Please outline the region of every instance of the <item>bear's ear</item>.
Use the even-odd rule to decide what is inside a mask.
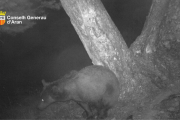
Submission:
[[[43,86],[45,87],[49,85],[49,83],[45,82],[44,78],[42,81]]]

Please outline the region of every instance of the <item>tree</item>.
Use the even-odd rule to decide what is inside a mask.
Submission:
[[[174,106],[173,109],[169,109],[173,106],[165,106],[165,104],[169,104],[173,101],[179,101],[178,94],[180,89],[178,88],[180,80],[180,41],[179,23],[180,13],[179,9],[180,1],[176,0],[172,1],[164,0],[154,0],[147,20],[141,34],[131,46],[129,50],[121,35],[113,23],[102,4],[99,0],[61,0],[62,5],[71,20],[71,22],[79,36],[87,52],[92,60],[93,64],[107,66],[115,73],[119,80],[120,84],[119,107],[119,118],[124,119],[132,114],[134,119],[148,119],[159,118],[163,119],[174,118],[178,118],[179,103]]]
[[[180,4],[180,0],[153,0],[152,6],[141,34],[132,45],[128,48],[121,34],[116,27],[100,1],[101,0],[60,0],[64,9],[68,15],[86,50],[92,60],[93,64],[102,65],[107,67],[115,73],[120,83],[120,87],[119,104],[112,112],[117,119],[124,119],[133,117],[133,119],[168,119],[179,118],[179,103],[180,99],[179,97],[180,63],[180,38],[179,25],[180,13],[179,8]],[[59,9],[59,1],[55,0],[5,0],[0,2],[0,9],[8,11],[7,14],[11,15],[29,15],[33,16],[40,15],[45,15],[44,8]],[[22,32],[36,24],[34,21],[23,20],[24,25],[18,27],[13,25],[1,26],[0,31],[11,34]],[[4,42],[0,40],[0,42]]]

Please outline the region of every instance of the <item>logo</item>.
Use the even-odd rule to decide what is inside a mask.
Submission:
[[[5,18],[6,10],[5,12],[1,11],[0,12],[0,25],[4,25],[5,23]]]

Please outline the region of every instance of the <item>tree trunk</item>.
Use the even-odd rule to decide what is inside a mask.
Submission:
[[[112,21],[101,2],[98,0],[61,0],[62,5],[66,12],[70,18],[71,22],[79,36],[87,52],[92,60],[93,64],[106,66],[110,68],[116,75],[120,83],[120,90],[118,110],[114,111],[116,117],[123,119],[127,118],[130,114],[134,114],[134,119],[144,118],[142,119],[150,119],[158,114],[158,110],[154,110],[153,107],[161,103],[164,99],[173,94],[177,94],[179,92],[180,68],[180,43],[179,39],[180,35],[179,31],[180,11],[179,12],[180,1],[178,0],[168,1],[170,0],[154,0],[152,5],[151,10],[141,35],[137,39],[129,49],[123,39],[120,33]]]

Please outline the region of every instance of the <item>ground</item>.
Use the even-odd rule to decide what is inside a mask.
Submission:
[[[20,96],[21,95],[16,96],[17,98],[16,103],[7,104],[2,105],[1,108],[4,108],[0,112],[0,118],[7,119],[37,119],[35,120],[42,119],[77,119],[86,120],[82,117],[83,109],[79,107],[76,103],[72,101],[66,102],[59,102],[52,104],[45,109],[40,111],[37,107],[40,101],[40,90],[39,90],[27,96],[24,95]],[[162,120],[167,119],[176,120],[180,118],[180,94],[174,94],[168,95],[168,90],[167,92],[163,92],[158,95],[151,103],[147,105],[142,108],[137,106],[137,110],[131,107],[125,107],[125,105],[118,104],[113,108],[109,110],[108,116],[109,117],[104,120],[122,120],[123,117],[121,115],[127,111],[132,111],[125,117],[123,118],[129,118],[126,120],[137,120],[141,119],[156,120]],[[131,104],[130,102],[127,106]]]
[[[37,107],[40,101],[40,97],[39,92],[38,93],[30,95],[31,96],[18,96],[21,97],[21,100],[20,100],[15,104],[11,106],[5,107],[2,113],[1,114],[0,118],[7,119],[82,119],[82,120],[84,119],[81,114],[83,113],[83,109],[79,107],[76,103],[72,101],[66,102],[59,102],[52,104],[45,109],[43,110],[39,110]],[[112,113],[110,116],[112,117]]]

